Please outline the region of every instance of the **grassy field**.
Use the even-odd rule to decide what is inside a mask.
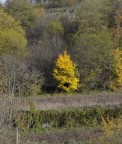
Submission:
[[[19,110],[29,110],[30,108],[30,103],[34,103],[33,104],[36,110],[40,110],[57,109],[70,108],[74,108],[90,106],[109,106],[117,106],[122,104],[122,93],[109,93],[103,92],[105,93],[91,94],[87,95],[75,94],[63,94],[57,95],[59,94],[49,95],[44,95],[29,97],[20,97],[12,99],[12,104],[14,108],[14,109]],[[6,98],[0,98],[0,110],[1,110],[5,109],[9,107],[9,101],[8,97]],[[7,105],[8,107],[5,106]]]
[[[82,127],[80,128],[56,130],[57,129],[48,130],[42,133],[38,134],[31,133],[31,134],[23,136],[22,138],[22,142],[26,144],[122,144],[122,127],[120,128],[119,126],[115,128],[116,127],[109,129],[110,125],[107,128],[110,130],[104,131],[103,128],[105,126],[100,126],[92,128],[88,127]],[[105,133],[108,132],[107,134]]]
[[[24,110],[24,114],[26,115],[26,111],[30,110],[34,110],[36,112],[32,113],[26,117],[25,121],[20,117],[20,128],[18,125],[19,135],[19,144],[122,144],[122,115],[121,111],[122,107],[122,93],[100,93],[98,94],[83,95],[77,94],[72,94],[68,95],[64,94],[60,95],[54,94],[56,95],[41,96],[35,97],[37,96],[26,98],[16,98],[12,100],[11,104],[8,99],[4,98],[0,98],[0,124],[3,124],[2,121],[7,118],[10,113],[10,107],[12,111],[13,109],[14,118],[19,111]],[[12,144],[16,143],[16,137],[17,135],[16,128],[10,126],[13,126],[6,121],[6,124],[0,127],[0,144]],[[35,127],[31,126],[31,130],[28,130],[30,123],[35,123]],[[26,131],[21,127],[27,128],[27,131]],[[37,111],[39,115],[35,116]],[[29,125],[26,122],[30,122]],[[97,120],[101,119],[100,122]],[[38,122],[36,126],[36,121]],[[81,111],[84,109],[84,112]]]
[[[21,139],[22,143],[29,144],[121,144],[122,138],[122,108],[120,107],[110,107],[106,108],[98,107],[90,107],[88,108],[81,109],[77,109],[49,110],[45,110],[39,111],[36,113],[28,113],[24,115],[25,117],[25,121],[22,116],[21,118],[20,116],[20,121],[18,121],[18,126],[21,131]],[[31,118],[31,120],[28,119]]]

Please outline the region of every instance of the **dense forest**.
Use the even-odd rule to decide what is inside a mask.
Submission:
[[[121,140],[122,134],[122,63],[122,0],[38,0],[7,0],[4,4],[0,2],[0,144],[29,144],[122,144]],[[80,142],[71,142],[71,138]],[[71,132],[67,133],[67,128]],[[62,128],[64,131],[59,132]],[[40,135],[45,132],[47,134]],[[82,127],[84,129],[78,129]],[[40,143],[36,143],[38,140]],[[105,107],[109,105],[110,107]]]
[[[43,93],[76,92],[80,93],[94,91],[119,91],[122,87],[122,60],[121,56],[122,52],[122,3],[118,0],[92,0],[94,1],[84,0],[80,1],[76,0],[69,0],[65,1],[65,6],[60,2],[55,1],[46,5],[39,3],[32,4],[32,3],[25,1],[21,1],[17,1],[7,2],[3,7],[1,4],[0,13],[0,63],[1,67],[0,76],[0,83],[1,95],[34,95],[39,95]]]

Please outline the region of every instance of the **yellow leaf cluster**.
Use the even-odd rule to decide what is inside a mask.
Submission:
[[[109,119],[111,118],[106,118],[106,119],[102,117],[101,116],[102,120],[102,129],[105,135],[109,137],[113,135],[114,133],[114,135],[118,133],[118,134],[121,133],[122,127],[122,118],[121,117],[117,119],[112,119],[114,118]]]
[[[114,79],[113,86],[115,90],[117,90],[121,88],[122,88],[122,52],[118,47],[115,51],[114,49],[113,58],[113,69]]]
[[[105,135],[110,136],[113,134],[114,130],[116,127],[116,126],[113,119],[110,120],[108,117],[106,121],[102,116],[102,126],[103,124],[102,129]]]
[[[79,80],[76,75],[75,70],[76,72],[76,65],[71,61],[70,57],[65,50],[64,54],[60,54],[58,58],[55,63],[55,67],[53,71],[54,78],[59,82],[59,83],[58,87],[68,92],[75,90],[78,88],[78,84]]]

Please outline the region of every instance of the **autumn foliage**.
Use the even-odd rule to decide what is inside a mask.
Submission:
[[[117,91],[122,88],[122,51],[118,48],[114,50],[113,53],[114,53],[113,56],[113,81],[111,87],[112,85],[112,89]]]
[[[71,61],[70,57],[65,50],[64,54],[60,54],[55,63],[55,67],[53,73],[54,77],[59,83],[58,87],[68,92],[72,91],[77,90],[78,86],[79,79],[77,78],[76,73],[76,65]]]

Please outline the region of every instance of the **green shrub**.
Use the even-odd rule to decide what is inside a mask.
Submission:
[[[27,131],[32,129],[36,131],[39,131],[44,129],[55,128],[71,128],[84,126],[88,126],[93,127],[101,123],[102,121],[101,117],[102,118],[106,119],[107,118],[120,118],[118,117],[122,116],[122,107],[107,108],[96,107],[92,108],[87,108],[79,109],[81,108],[71,109],[53,110],[47,110],[28,112],[30,111],[25,112],[23,111],[19,112],[17,116],[14,119],[15,122],[18,127],[23,131]]]

